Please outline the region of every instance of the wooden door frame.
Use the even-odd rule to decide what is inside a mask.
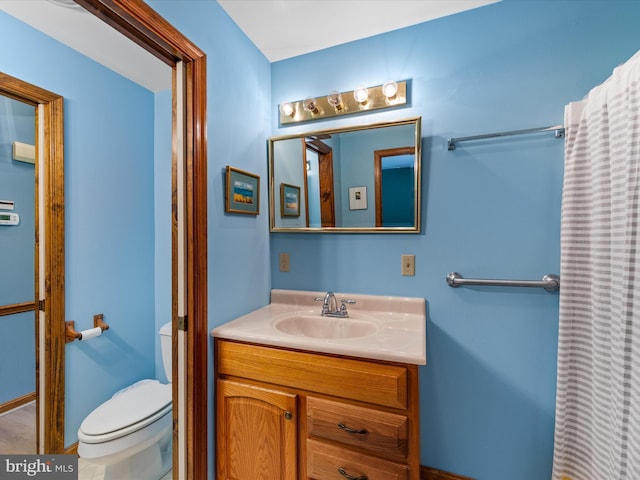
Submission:
[[[0,94],[36,107],[36,155],[35,188],[36,207],[35,212],[35,261],[36,339],[36,432],[38,453],[62,453],[64,449],[64,395],[65,387],[64,364],[65,340],[65,290],[64,210],[63,97],[0,72]]]
[[[382,160],[386,157],[404,155],[416,155],[416,148],[409,146],[405,147],[378,150],[374,151],[374,179],[375,201],[375,209],[376,227],[383,227],[382,208],[383,195],[382,188]]]
[[[304,138],[302,138],[302,161],[303,181],[303,185],[305,204],[305,227],[309,228],[310,224],[309,209],[309,191],[307,153],[306,142]]]
[[[335,227],[335,208],[333,162],[333,150],[330,146],[318,139],[305,140],[305,149],[309,149],[317,153],[318,157],[318,176],[320,196],[320,205],[321,227]],[[323,184],[326,188],[328,182],[330,188],[326,191],[327,199],[323,198]],[[327,204],[331,207],[327,209]]]
[[[172,338],[174,365],[172,378],[174,405],[173,411],[174,441],[181,434],[186,439],[185,465],[179,465],[189,480],[207,479],[207,461],[209,449],[207,444],[208,428],[207,354],[208,338],[207,299],[207,157],[206,118],[206,55],[194,44],[142,0],[74,0],[79,4],[171,67],[173,71],[172,198]],[[178,329],[184,333],[185,343],[184,347],[186,376],[184,397],[186,404],[184,421],[178,422],[178,369],[175,361],[178,348]],[[178,271],[184,274],[186,303],[185,314],[178,316]],[[184,263],[178,261],[178,246],[184,242],[185,252]],[[184,189],[184,205],[179,204],[178,197],[180,189]],[[178,218],[184,214],[184,230],[179,229]],[[178,91],[177,84],[178,67],[183,88]],[[174,448],[174,466],[178,464],[178,452]],[[184,161],[184,171],[178,171],[179,160]],[[173,478],[178,478],[178,469],[174,468]]]

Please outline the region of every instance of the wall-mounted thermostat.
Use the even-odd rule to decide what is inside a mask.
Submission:
[[[0,212],[0,225],[18,225],[19,223],[19,215],[16,213],[10,213]]]

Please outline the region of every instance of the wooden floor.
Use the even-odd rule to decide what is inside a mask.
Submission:
[[[0,453],[5,454],[36,454],[36,415],[35,402],[31,402],[23,406],[8,412],[0,415]]]

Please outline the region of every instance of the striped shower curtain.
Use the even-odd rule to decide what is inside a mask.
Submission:
[[[617,67],[607,81],[590,91],[584,100],[567,105],[565,109],[565,172],[562,203],[560,323],[553,480],[640,480],[640,51],[622,66]]]

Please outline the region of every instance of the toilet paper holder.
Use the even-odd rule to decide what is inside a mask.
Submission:
[[[96,314],[94,317],[94,329],[79,331],[75,330],[75,321],[72,320],[65,322],[66,330],[66,343],[70,343],[76,340],[83,340],[83,338],[88,339],[101,334],[103,332],[109,329],[109,325],[104,322],[104,314]],[[93,331],[99,327],[100,331],[97,334]]]

